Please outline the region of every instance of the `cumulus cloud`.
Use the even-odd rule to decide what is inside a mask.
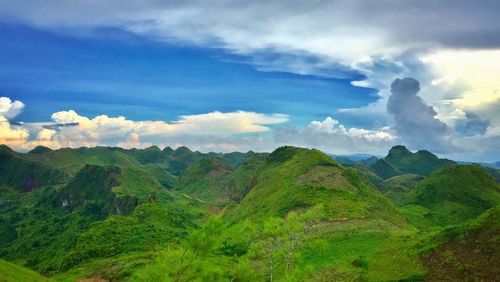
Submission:
[[[52,123],[47,124],[41,123],[26,123],[21,126],[14,127],[2,116],[0,136],[0,142],[21,149],[31,148],[37,145],[42,145],[53,148],[68,147],[78,147],[85,146],[90,147],[100,145],[131,147],[141,148],[154,144],[168,146],[178,146],[190,144],[197,148],[210,148],[223,150],[238,147],[239,141],[246,139],[238,136],[244,134],[253,134],[264,133],[270,130],[269,126],[283,123],[288,121],[288,116],[281,114],[268,114],[240,111],[226,113],[214,112],[203,114],[181,116],[176,122],[156,121],[133,121],[121,116],[117,117],[110,117],[106,115],[102,115],[91,118],[80,115],[72,110],[52,113]],[[203,141],[207,144],[196,144],[192,140]]]
[[[16,147],[24,147],[24,144],[28,141],[29,132],[25,129],[21,127],[17,126],[12,126],[8,120],[2,115],[0,115],[0,144],[7,144]]]
[[[398,79],[391,84],[391,95],[387,104],[387,112],[392,115],[394,122],[393,126],[398,135],[409,145],[415,148],[426,148],[441,152],[446,151],[450,148],[449,136],[451,132],[450,128],[443,122],[436,118],[437,113],[433,107],[426,104],[422,98],[417,95],[420,90],[420,82],[412,78]]]
[[[14,118],[16,116],[21,112],[25,105],[21,102],[16,100],[14,101],[7,97],[0,97],[0,115],[8,119]]]
[[[275,142],[279,144],[291,144],[299,146],[314,147],[328,152],[340,154],[369,152],[374,153],[385,153],[390,146],[395,145],[398,141],[397,137],[390,133],[389,128],[384,128],[377,130],[371,130],[355,128],[347,128],[337,120],[327,116],[323,121],[312,121],[303,129],[290,126],[277,128],[274,133]]]

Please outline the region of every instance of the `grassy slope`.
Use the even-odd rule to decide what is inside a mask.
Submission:
[[[417,184],[420,181],[425,178],[415,174],[404,174],[402,175],[394,176],[380,183],[377,187],[390,201],[396,205],[401,205],[407,196]]]
[[[422,271],[416,254],[409,255],[404,250],[410,246],[407,238],[413,231],[400,216],[394,207],[362,177],[350,169],[345,169],[319,151],[285,147],[279,149],[271,154],[259,172],[250,191],[238,206],[228,212],[224,219],[232,224],[222,239],[223,250],[234,253],[245,253],[242,257],[251,261],[253,272],[261,274],[253,279],[266,280],[271,271],[268,261],[271,256],[275,262],[274,279],[279,281],[294,280],[321,280],[325,277],[342,277],[355,280],[359,279],[382,280],[392,278],[404,278],[421,275]],[[274,249],[271,255],[266,248]],[[291,235],[295,240],[290,241]]]
[[[226,218],[232,222],[246,218],[253,219],[269,216],[285,216],[289,211],[305,209],[321,204],[325,207],[326,215],[339,218],[352,216],[365,217],[395,209],[371,185],[366,179],[351,169],[345,169],[329,157],[317,150],[310,150],[291,147],[282,147],[274,152],[267,158],[266,162],[259,170],[252,184],[251,190],[239,204],[227,214]]]
[[[370,165],[371,170],[378,176],[383,179],[387,179],[401,174],[401,172],[394,166],[386,160],[384,159],[378,159],[374,164]]]
[[[49,281],[48,279],[30,270],[16,265],[5,261],[0,259],[0,282],[36,282]]]
[[[226,176],[232,172],[232,168],[223,160],[213,157],[207,157],[196,162],[186,168],[179,177],[179,181],[177,189],[183,193],[193,197],[198,197],[209,202],[223,202],[226,198],[224,194],[222,186],[227,186],[222,181]]]
[[[20,191],[26,192],[48,185],[62,183],[66,177],[62,171],[51,168],[51,167],[39,162],[31,160],[27,155],[18,153],[13,151],[6,146],[2,145],[0,147],[0,184],[7,185],[15,188]]]
[[[92,222],[102,220],[110,214],[127,214],[133,211],[135,207],[142,202],[153,200],[165,202],[175,202],[174,197],[163,188],[158,181],[147,174],[132,168],[109,167],[86,165],[67,185],[56,187],[48,187],[17,197],[7,204],[0,207],[2,213],[0,220],[5,228],[0,231],[0,248],[2,257],[19,260],[23,264],[45,273],[59,271],[64,261],[64,254],[73,247],[79,234],[85,231]]]
[[[354,170],[344,168],[319,151],[288,147],[280,148],[268,157],[254,153],[210,154],[210,158],[221,162],[196,162],[205,155],[182,148],[171,150],[152,147],[145,150],[135,150],[133,157],[128,150],[116,148],[102,148],[50,151],[43,148],[29,154],[29,161],[43,162],[76,176],[70,183],[48,187],[28,193],[19,193],[7,186],[0,187],[1,198],[10,200],[1,206],[0,256],[45,273],[57,274],[51,278],[60,281],[74,281],[78,278],[100,277],[118,281],[161,281],[202,279],[208,281],[266,281],[272,275],[274,281],[294,281],[357,280],[380,281],[423,278],[427,267],[430,277],[445,267],[431,268],[438,262],[447,262],[449,250],[472,250],[474,240],[486,238],[490,245],[495,242],[496,231],[476,236],[459,243],[451,242],[444,231],[424,242],[422,248],[415,248],[431,231],[417,232],[389,202],[363,177]],[[474,167],[455,166],[439,171],[418,184],[403,210],[409,218],[419,226],[431,226],[445,219],[452,223],[473,217],[497,202],[498,186],[491,193],[491,177]],[[180,181],[191,186],[193,194],[220,199],[231,194],[230,201],[241,201],[225,209],[223,217],[210,220],[200,202],[190,200],[174,191],[178,180],[167,169],[180,173],[193,162],[192,166],[181,174]],[[381,187],[404,188],[412,186],[417,177],[399,176],[383,182]],[[63,207],[61,202],[69,196],[80,201],[73,207]],[[165,163],[158,155],[178,155]],[[428,195],[428,187],[443,188]],[[483,260],[488,269],[498,269]],[[430,257],[421,261],[422,252]],[[100,166],[84,166],[90,163]]]
[[[432,225],[436,225],[443,226],[451,224],[457,224],[474,218],[486,210],[500,203],[500,187],[489,173],[479,166],[473,165],[453,165],[437,171],[425,179],[419,182],[415,188],[401,201],[405,203],[404,208],[414,224],[421,227]]]
[[[253,154],[234,169],[223,159],[212,157],[205,158],[191,165],[180,175],[179,180],[178,190],[190,196],[198,198],[204,201],[213,203],[226,204],[234,202],[242,198],[256,172],[264,164],[264,156],[261,154]]]
[[[138,168],[142,166],[138,161],[124,153],[124,150],[119,148],[101,147],[95,147],[93,148],[81,148],[75,149],[65,148],[35,155],[30,154],[30,156],[45,164],[66,172],[73,175],[78,172],[81,168],[87,164],[94,165],[114,165],[124,167]]]
[[[500,211],[500,204],[486,211],[478,218],[461,225],[449,227],[437,233],[425,240],[419,245],[423,253],[423,261],[428,272],[426,281],[494,281],[500,277],[500,263],[498,259],[500,255]]]

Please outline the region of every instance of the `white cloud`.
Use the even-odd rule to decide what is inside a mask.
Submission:
[[[106,145],[111,146],[135,147],[142,148],[152,144],[177,146],[190,144],[197,148],[229,149],[236,148],[240,140],[247,140],[237,135],[263,133],[270,130],[269,126],[283,123],[288,121],[288,116],[280,114],[266,114],[241,111],[225,113],[219,112],[214,112],[203,114],[181,116],[179,120],[171,123],[163,121],[135,121],[122,117],[110,117],[106,115],[102,115],[91,118],[80,115],[72,110],[53,113],[52,118],[52,123],[44,125],[40,123],[27,123],[15,128],[2,116],[0,138],[1,142],[19,149],[31,148],[37,145],[42,145],[53,148]],[[189,140],[203,140],[206,144],[196,144]],[[30,133],[34,138],[28,139]]]
[[[0,115],[4,116],[5,118],[10,119],[16,116],[21,112],[25,105],[21,102],[16,100],[17,101],[12,101],[10,98],[6,97],[0,97]]]
[[[355,128],[347,128],[337,120],[327,116],[323,121],[312,121],[303,129],[299,129],[291,126],[283,127],[276,129],[274,133],[275,142],[279,144],[289,144],[306,147],[314,147],[325,151],[326,152],[339,154],[362,153],[383,154],[392,146],[397,144],[398,138],[392,134],[388,128],[384,128],[377,130],[371,130]]]
[[[15,147],[24,147],[24,146],[28,139],[29,133],[26,129],[18,126],[12,126],[6,118],[2,115],[0,115],[0,144],[6,144]]]

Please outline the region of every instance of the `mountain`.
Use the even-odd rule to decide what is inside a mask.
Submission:
[[[371,155],[365,154],[357,154],[353,155],[330,155],[333,159],[340,163],[344,165],[351,165],[357,163],[361,163],[369,165],[377,161],[379,159],[376,157]]]
[[[435,172],[418,183],[415,187],[401,202],[405,204],[405,208],[412,211],[419,210],[419,215],[414,223],[418,225],[424,224],[441,225],[457,224],[474,218],[478,216],[487,209],[491,208],[500,202],[500,186],[488,172],[478,165],[453,165],[441,169]]]
[[[455,163],[456,162],[446,159],[441,159],[427,150],[420,150],[415,153],[410,152],[405,146],[398,145],[391,148],[387,156],[377,161],[370,165],[372,171],[382,178],[385,179],[398,175],[405,174],[415,174],[425,176],[430,174],[438,169]]]
[[[393,208],[367,180],[353,170],[344,168],[328,156],[319,151],[292,147],[281,147],[271,153],[252,181],[249,192],[234,209],[230,210],[226,216],[231,221],[241,220],[245,218],[250,219],[269,216],[284,216],[294,210],[306,210],[321,204],[325,207],[325,212],[330,213],[335,217],[353,216],[366,217],[372,216],[376,210],[388,219],[392,217],[396,221],[400,221],[393,213]],[[359,207],[360,202],[364,203],[363,208]]]
[[[224,178],[234,170],[223,160],[213,157],[207,157],[196,162],[185,169],[179,177],[179,183],[177,189],[188,195],[188,196],[201,197],[206,201],[214,201],[219,202],[225,191],[223,187],[225,184],[221,183]]]
[[[380,159],[371,165],[370,164],[371,171],[375,173],[378,176],[383,179],[386,179],[402,174],[397,168],[385,159]]]
[[[2,145],[0,148],[0,184],[10,186],[19,191],[28,192],[39,188],[43,186],[61,183],[66,179],[66,175],[61,171],[39,162],[34,161],[21,154],[15,152],[6,146]]]
[[[488,280],[496,276],[494,260],[497,250],[493,247],[498,229],[495,220],[500,202],[499,185],[492,176],[495,172],[476,165],[455,165],[424,151],[412,153],[402,146],[394,147],[384,159],[373,158],[341,164],[320,151],[288,146],[281,147],[270,153],[196,153],[185,147],[161,149],[155,146],[143,149],[104,147],[53,150],[40,146],[27,153],[19,153],[0,145],[0,259],[0,273],[12,280],[12,273],[18,271],[20,279],[45,281],[43,277],[21,267],[30,268],[55,281],[270,281],[347,281],[404,281],[439,280],[446,276]],[[457,267],[464,260],[468,265]]]
[[[384,159],[391,164],[396,168],[403,173],[412,173],[420,175],[428,175],[437,169],[456,163],[452,161],[447,159],[440,159],[435,155],[428,151],[424,150],[420,150],[415,153],[410,152],[406,147],[402,146],[394,146],[389,152],[387,156]]]

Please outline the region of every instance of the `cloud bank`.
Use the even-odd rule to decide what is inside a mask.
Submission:
[[[39,145],[55,148],[67,147],[117,146],[128,148],[142,148],[153,145],[177,147],[186,146],[197,150],[225,152],[234,151],[271,151],[283,144],[320,148],[328,152],[343,153],[353,153],[363,151],[373,151],[372,147],[381,148],[380,153],[388,147],[394,144],[397,138],[390,133],[388,128],[373,130],[346,127],[330,116],[321,121],[312,121],[302,129],[284,124],[289,121],[288,116],[281,114],[266,114],[241,111],[224,113],[220,112],[181,116],[176,122],[156,121],[134,121],[121,116],[113,117],[102,115],[91,118],[80,115],[72,110],[53,113],[50,122],[12,124],[1,115],[0,142],[21,150],[27,150]]]

